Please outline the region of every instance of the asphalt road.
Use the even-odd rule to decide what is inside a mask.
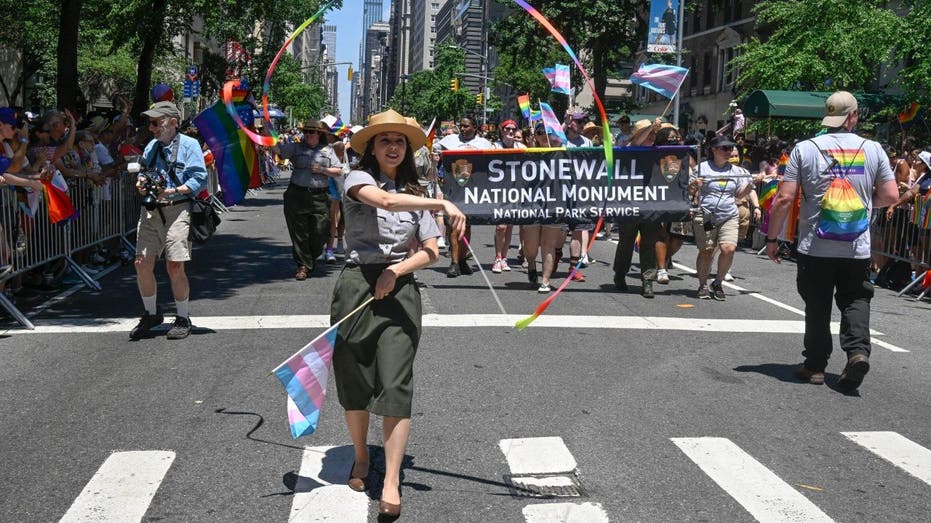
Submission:
[[[656,299],[641,299],[636,276],[630,275],[631,293],[616,292],[612,283],[613,242],[597,241],[585,282],[573,282],[538,321],[522,332],[511,326],[543,300],[512,258],[513,272],[489,276],[508,315],[503,317],[481,275],[446,278],[447,257],[418,275],[425,306],[425,330],[416,362],[413,428],[403,475],[403,521],[454,521],[931,521],[931,392],[927,324],[931,306],[879,288],[873,304],[873,367],[858,396],[843,395],[831,386],[844,366],[841,353],[831,358],[827,387],[796,383],[790,372],[800,362],[802,305],[794,289],[794,263],[776,265],[750,251],[738,252],[733,272],[737,278],[725,303],[695,299],[694,246],[682,248],[669,285],[656,285]],[[197,249],[191,265],[193,336],[170,342],[162,335],[130,343],[127,332],[141,310],[132,267],[121,267],[101,279],[103,291],[80,290],[32,317],[36,332],[10,326],[0,337],[0,521],[116,520],[175,521],[376,521],[377,490],[368,498],[345,488],[349,442],[332,382],[317,433],[295,441],[289,436],[283,387],[267,372],[323,330],[339,265],[320,266],[309,280],[296,283],[282,211],[283,186],[262,190],[228,213],[211,243]],[[472,245],[487,271],[492,263],[492,227],[475,227]],[[548,485],[549,497],[531,497],[508,481]],[[380,461],[380,424],[374,420],[370,434],[376,479]],[[165,269],[159,265],[159,301],[173,311]]]

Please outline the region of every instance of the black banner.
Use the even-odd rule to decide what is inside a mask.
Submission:
[[[688,146],[647,148],[641,147],[614,147],[614,179],[609,185],[603,148],[581,148],[528,152],[519,149],[484,151],[459,150],[443,152],[442,162],[445,175],[442,187],[445,198],[455,203],[469,218],[472,224],[575,224],[594,223],[603,212],[607,221],[682,221],[687,219],[690,205],[687,192],[688,178]]]

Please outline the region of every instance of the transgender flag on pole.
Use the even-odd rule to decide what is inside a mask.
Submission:
[[[565,145],[567,138],[557,117],[549,104],[540,101],[540,109],[542,113],[542,119],[546,129],[549,134],[559,137],[563,145]]]
[[[568,95],[570,94],[570,71],[568,65],[556,64],[554,68],[544,68],[543,73],[550,82],[552,91]]]
[[[290,428],[293,438],[311,434],[315,431],[325,397],[329,371],[337,336],[338,324],[334,324],[273,371],[285,388],[288,395],[287,409]]]
[[[667,98],[671,99],[675,96],[686,76],[689,69],[671,65],[659,64],[642,64],[638,70],[631,77],[631,82],[656,92]]]

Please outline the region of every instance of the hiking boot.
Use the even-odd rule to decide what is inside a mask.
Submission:
[[[151,329],[160,325],[164,322],[164,317],[160,308],[159,308],[155,314],[144,313],[135,327],[130,331],[130,340],[138,340],[147,334]]]
[[[806,367],[803,363],[793,371],[793,376],[803,382],[804,382],[816,385],[820,385],[824,384],[825,377],[824,372],[814,371]]]
[[[726,295],[723,290],[721,282],[717,281],[711,282],[710,291],[711,298],[717,301],[726,301]]]
[[[654,294],[652,286],[652,281],[648,280],[642,280],[642,286],[641,295],[645,298],[651,299],[654,298]]]
[[[710,299],[710,295],[709,290],[707,285],[700,285],[698,289],[697,294],[698,299],[703,299],[705,300]]]
[[[462,275],[470,275],[474,273],[470,265],[465,258],[459,262],[459,270]]]
[[[448,278],[454,278],[460,276],[459,266],[456,262],[452,262],[449,267],[446,274]]]
[[[868,356],[861,354],[854,354],[848,358],[846,366],[837,383],[838,387],[846,391],[854,391],[859,387],[870,368]]]
[[[185,338],[189,336],[192,328],[191,323],[189,318],[181,317],[176,317],[174,322],[171,328],[167,334],[167,339],[176,340]]]

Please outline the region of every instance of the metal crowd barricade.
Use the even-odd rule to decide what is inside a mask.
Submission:
[[[12,264],[12,271],[1,277],[0,281],[5,281],[63,258],[70,268],[88,286],[100,291],[101,285],[74,258],[74,254],[118,237],[124,248],[134,254],[134,246],[127,237],[134,233],[137,225],[141,198],[135,188],[135,178],[124,171],[119,178],[110,179],[109,191],[84,179],[78,180],[69,187],[69,195],[78,215],[67,223],[51,224],[44,197],[36,195],[29,197],[23,192],[17,193],[13,187],[0,187],[0,264]],[[0,292],[0,305],[19,323],[28,330],[35,327],[9,298]]]
[[[900,296],[909,291],[923,279],[924,272],[931,267],[931,231],[928,227],[927,220],[921,220],[922,213],[916,211],[916,205],[921,205],[925,202],[920,201],[897,207],[890,218],[886,217],[886,209],[875,209],[871,225],[871,242],[873,253],[892,260],[901,260],[924,270],[915,271],[916,277],[897,294]],[[924,291],[919,297],[919,300],[925,295]]]

